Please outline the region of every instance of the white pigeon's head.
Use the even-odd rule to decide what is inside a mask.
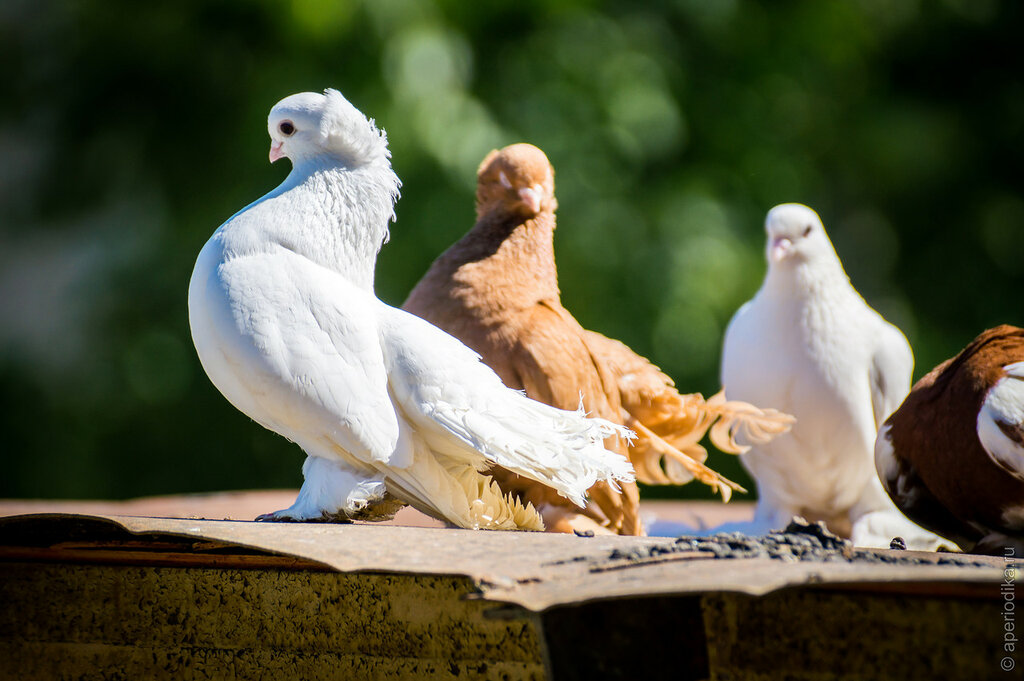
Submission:
[[[269,156],[271,163],[282,157],[288,157],[294,165],[324,155],[330,155],[347,164],[360,165],[390,158],[386,135],[350,103],[337,90],[327,89],[322,93],[306,92],[292,95],[278,102],[272,109],[268,118],[268,131],[272,141]]]
[[[830,256],[835,257],[835,251],[824,229],[821,219],[815,211],[804,205],[795,203],[777,205],[768,212],[765,223],[765,228],[767,235],[766,256],[770,266],[802,263]]]

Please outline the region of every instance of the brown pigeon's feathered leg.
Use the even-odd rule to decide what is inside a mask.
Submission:
[[[610,528],[619,534],[628,535],[644,535],[638,511],[639,501],[639,492],[635,483],[623,483],[618,490],[601,481],[590,488],[589,495],[592,503],[596,504],[611,522]]]

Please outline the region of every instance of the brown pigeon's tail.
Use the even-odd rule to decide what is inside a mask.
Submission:
[[[721,494],[724,501],[729,501],[733,491],[747,492],[744,488],[706,466],[703,462],[707,455],[706,450],[698,444],[692,443],[684,451],[675,447],[666,440],[634,418],[630,418],[628,424],[638,435],[630,454],[638,480],[648,484],[684,484],[696,479],[712,488],[716,492]]]
[[[630,419],[627,423],[639,436],[630,453],[639,480],[649,484],[684,484],[695,478],[721,494],[727,502],[732,490],[746,491],[741,487],[702,464],[708,453],[699,443],[706,433],[717,448],[726,453],[739,454],[756,444],[762,444],[789,430],[795,418],[772,409],[763,410],[744,402],[726,401],[722,391],[706,401],[699,393],[681,395],[673,389],[662,391],[658,399],[631,405]]]
[[[792,416],[771,408],[761,409],[745,402],[737,401],[726,401],[724,388],[705,402],[705,409],[718,420],[710,429],[709,439],[720,450],[727,453],[742,454],[754,445],[767,443],[774,438],[790,430],[796,419]]]
[[[733,490],[744,491],[742,487],[728,480],[703,464],[708,454],[699,443],[709,430],[711,442],[725,453],[741,453],[751,445],[763,443],[788,430],[794,421],[792,417],[773,410],[762,410],[743,402],[726,402],[722,392],[707,400],[698,393],[681,395],[671,379],[650,362],[620,342],[594,332],[587,332],[585,338],[592,355],[601,361],[616,376],[626,425],[637,433],[637,438],[628,453],[639,481],[649,484],[686,484],[695,478],[720,493],[727,501]]]

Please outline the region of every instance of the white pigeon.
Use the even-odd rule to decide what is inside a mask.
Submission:
[[[599,480],[633,480],[633,469],[622,455],[605,450],[602,441],[613,435],[631,437],[628,430],[578,412],[553,409],[508,388],[468,347],[420,318],[380,302],[373,290],[375,260],[388,235],[400,184],[390,165],[386,135],[336,91],[298,94],[280,101],[269,114],[270,161],[287,156],[294,167],[282,184],[229,219],[213,235],[199,254],[189,287],[189,319],[198,356],[211,381],[233,405],[265,427],[297,443],[307,454],[302,488],[292,507],[260,517],[266,520],[318,520],[379,519],[392,515],[403,502],[460,528],[543,529],[536,510],[504,496],[484,472],[494,464],[545,484],[583,507],[585,491]]]
[[[859,546],[888,547],[893,536],[902,536],[911,548],[934,549],[941,540],[903,517],[885,494],[874,468],[873,452],[877,431],[910,390],[914,355],[903,333],[872,310],[852,286],[816,212],[802,204],[782,204],[769,211],[766,220],[768,269],[761,289],[733,316],[725,335],[720,378],[729,399],[770,406],[797,417],[791,431],[744,453],[740,460],[758,484],[758,500],[753,525],[729,527],[757,534],[785,527],[793,515],[824,521],[833,531],[849,537]]]

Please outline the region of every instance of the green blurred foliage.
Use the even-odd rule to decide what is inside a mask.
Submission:
[[[288,169],[267,165],[266,113],[288,93],[334,86],[387,129],[403,190],[392,240],[380,256],[377,287],[382,299],[398,305],[432,259],[472,225],[475,166],[492,147],[525,140],[544,148],[556,168],[559,221],[556,242],[564,301],[584,325],[623,340],[664,368],[684,391],[715,392],[720,338],[731,315],[757,288],[763,275],[762,217],[773,204],[799,200],[819,210],[856,287],[909,336],[918,356],[918,377],[991,324],[1022,323],[1019,300],[1024,286],[1024,208],[1018,167],[1024,147],[1024,88],[1020,45],[1021,3],[986,0],[618,1],[532,0],[516,3],[469,3],[457,0],[275,1],[6,0],[0,7],[0,54],[6,75],[0,122],[0,393],[3,447],[2,496],[107,497],[298,485],[302,458],[296,447],[257,426],[231,407],[206,380],[191,345],[184,300],[194,257],[218,223],[280,182]],[[718,454],[710,463],[745,481],[734,458]],[[693,485],[675,493],[704,495]]]

